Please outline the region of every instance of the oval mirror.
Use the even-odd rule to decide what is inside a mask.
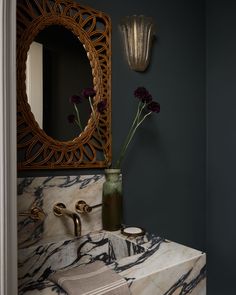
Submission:
[[[76,36],[69,30],[62,26],[57,25],[53,25],[43,29],[34,39],[30,46],[27,56],[26,75],[26,89],[28,101],[35,118],[39,125],[45,132],[49,136],[60,141],[68,141],[73,139],[79,135],[81,131],[77,125],[73,124],[68,121],[68,116],[75,112],[73,105],[69,102],[69,98],[73,95],[80,95],[84,87],[92,87],[93,83],[91,68],[86,52],[82,44]],[[83,129],[87,124],[91,113],[91,109],[88,100],[84,100],[79,105],[80,118]]]
[[[46,169],[99,168],[109,167],[111,160],[111,19],[102,12],[79,4],[71,0],[22,0],[17,2],[17,152],[18,170]],[[57,68],[51,70],[50,65],[51,61],[47,60],[42,70],[43,79],[41,84],[45,84],[45,77],[50,86],[43,87],[41,98],[46,108],[43,112],[42,119],[38,119],[29,103],[30,97],[28,90],[26,92],[26,72],[27,56],[33,41],[41,42],[51,29],[58,32],[51,33],[50,37],[57,46],[67,50],[64,56],[63,64],[74,55],[80,56],[85,55],[83,61],[70,62],[66,67],[59,71],[59,65],[55,63]],[[73,107],[68,100],[70,96],[80,94],[82,88],[92,87],[96,93],[92,101],[94,110],[92,114],[84,103],[84,110],[80,112],[84,125],[81,132],[77,128],[73,131],[72,126],[67,124],[67,115],[73,111]],[[32,90],[32,101],[39,101],[36,97],[36,85]],[[97,110],[100,103],[106,106],[102,113]],[[60,71],[66,75],[62,78],[55,77]],[[61,38],[64,34],[68,35],[69,40],[65,41]],[[57,53],[53,52],[51,55],[52,59],[56,59]],[[55,124],[55,131],[50,129]],[[53,40],[56,36],[60,39]],[[87,64],[86,69],[82,64]],[[63,111],[60,115],[59,108]],[[65,104],[61,105],[62,99]],[[29,73],[28,77],[32,77]],[[61,133],[64,129],[65,133]]]

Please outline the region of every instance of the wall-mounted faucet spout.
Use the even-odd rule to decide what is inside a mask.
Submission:
[[[54,214],[57,216],[66,216],[70,217],[73,221],[74,225],[74,232],[75,236],[81,236],[81,221],[79,215],[76,213],[67,209],[65,205],[62,203],[58,203],[54,205],[53,210]]]

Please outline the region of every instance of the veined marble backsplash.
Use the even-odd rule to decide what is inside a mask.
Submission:
[[[82,200],[86,201],[88,205],[92,206],[102,203],[102,187],[104,180],[104,175],[84,175],[82,176],[65,176],[43,177],[34,177],[18,178],[18,241],[19,247],[24,247],[35,243],[42,239],[52,238],[62,236],[74,234],[74,225],[72,219],[65,217],[58,217],[53,214],[53,205],[60,202],[64,203],[69,210],[75,211],[75,205],[77,201]],[[82,226],[82,236],[90,232],[102,229],[101,216],[101,206],[93,209],[91,213],[87,214],[80,214]],[[33,220],[28,214],[32,207],[38,207],[42,209],[46,215],[40,220]]]

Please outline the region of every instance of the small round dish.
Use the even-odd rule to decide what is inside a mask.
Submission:
[[[130,227],[125,227],[121,229],[121,233],[126,236],[130,237],[134,237],[141,236],[145,234],[145,230],[142,228],[138,227],[134,227],[128,226]]]

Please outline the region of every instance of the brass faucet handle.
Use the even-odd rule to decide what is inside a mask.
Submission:
[[[92,211],[92,207],[88,205],[85,201],[81,200],[79,201],[75,204],[75,208],[76,212],[81,213],[90,213]]]
[[[81,200],[79,201],[75,204],[75,209],[77,213],[89,213],[95,208],[102,206],[102,203],[100,204],[95,205],[91,206],[88,205],[85,201]]]
[[[44,219],[46,215],[43,210],[42,208],[35,206],[33,207],[28,211],[26,212],[21,212],[20,211],[19,216],[28,216],[33,220],[44,220]]]
[[[66,209],[66,208],[65,204],[61,203],[58,203],[53,206],[53,211],[56,216],[61,216],[63,215],[62,210],[62,209]]]

